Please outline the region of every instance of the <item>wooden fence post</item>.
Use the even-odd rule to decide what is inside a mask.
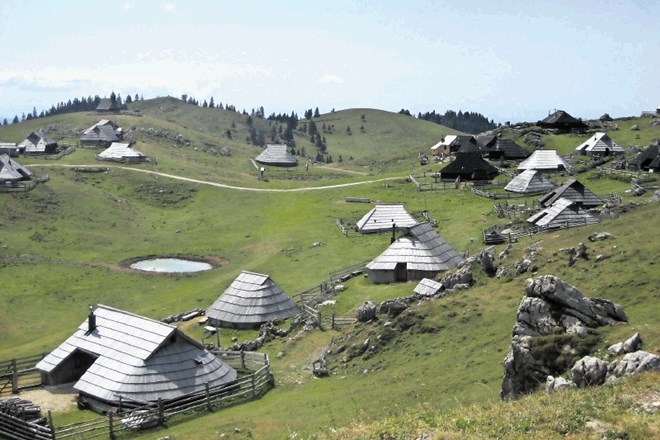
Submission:
[[[12,372],[12,394],[16,394],[19,392],[18,388],[18,384],[17,365],[15,357],[11,362]]]
[[[245,367],[245,354],[243,350],[240,351],[241,357],[241,367],[244,371]]]
[[[113,411],[109,411],[108,414],[109,434],[109,438],[112,440],[116,439],[115,438],[113,426]]]
[[[251,377],[252,389],[253,393],[253,397],[256,398],[257,394],[255,380],[256,373],[252,373]]]
[[[209,383],[207,382],[206,381],[205,388],[206,394],[206,398],[207,408],[209,412],[212,412],[212,409],[210,397]]]
[[[56,440],[56,435],[51,412],[52,411],[48,410],[47,419],[49,427],[51,432],[51,436],[52,440]]]
[[[335,329],[335,313],[333,312],[332,314],[331,329]]]
[[[158,401],[158,423],[159,425],[163,423],[164,419],[164,413],[163,402],[162,398],[159,398]]]

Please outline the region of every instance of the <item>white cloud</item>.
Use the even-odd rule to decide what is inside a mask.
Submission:
[[[318,82],[327,84],[331,84],[340,85],[344,83],[344,78],[338,75],[328,74],[324,75],[318,79]]]
[[[128,11],[133,9],[134,5],[131,3],[125,3],[122,8],[123,11]]]
[[[176,8],[175,4],[171,3],[163,3],[162,6],[163,11],[168,13],[172,13],[175,12]]]

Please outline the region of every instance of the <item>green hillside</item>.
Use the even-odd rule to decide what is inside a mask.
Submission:
[[[99,149],[80,149],[58,160],[19,157],[18,161],[38,175],[48,174],[51,180],[26,193],[0,194],[0,361],[52,350],[86,318],[88,304],[101,303],[157,319],[191,309],[208,307],[243,269],[267,273],[290,295],[325,282],[328,273],[375,257],[389,245],[390,234],[344,237],[336,226],[336,219],[357,220],[373,205],[345,202],[348,196],[384,202],[400,202],[420,221],[424,210],[438,222],[438,231],[458,252],[480,252],[482,229],[509,221],[498,217],[491,201],[450,185],[444,190],[421,192],[406,179],[407,175],[440,170],[441,164],[419,165],[418,156],[452,130],[417,118],[371,109],[351,109],[322,115],[314,120],[320,132],[325,123],[327,148],[335,163],[285,171],[269,168],[262,182],[248,160],[262,150],[245,142],[249,135],[247,116],[226,110],[199,108],[170,97],[132,103],[131,111],[141,114],[112,116],[136,142],[135,147],[158,162],[120,166],[94,160]],[[334,341],[343,340],[348,346],[383,335],[382,325],[374,324],[355,325],[340,332],[315,330],[298,339],[282,339],[267,343],[262,349],[269,354],[277,386],[259,400],[200,417],[141,437],[208,438],[356,438],[355,432],[386,432],[394,422],[406,429],[411,409],[423,405],[427,426],[461,434],[487,435],[441,424],[445,417],[456,420],[461,409],[502,412],[509,407],[498,402],[503,358],[507,352],[516,310],[529,274],[495,279],[478,273],[475,287],[453,296],[420,304],[387,340],[377,351],[344,363],[336,357],[330,359],[331,377],[317,380],[311,373],[311,363]],[[641,331],[646,351],[660,351],[660,326],[657,321],[658,246],[653,238],[660,204],[651,201],[652,191],[639,198],[627,194],[628,182],[606,178],[592,171],[578,176],[596,194],[620,193],[627,209],[599,225],[524,238],[513,245],[507,265],[520,259],[529,245],[539,244],[538,275],[551,273],[576,286],[586,295],[604,297],[623,305],[630,324],[602,329],[598,350]],[[175,255],[206,257],[218,263],[216,269],[194,275],[158,276],[132,273],[119,266],[121,261],[144,255]],[[72,113],[0,127],[0,141],[20,142],[31,131],[43,127],[55,140],[74,141],[78,132],[98,121],[98,114]],[[377,301],[411,295],[414,283],[378,286],[359,276],[346,282],[347,290],[336,296],[336,313],[349,317],[364,300]],[[646,119],[621,122],[620,130],[609,134],[623,146],[660,137],[660,127],[649,127]],[[593,258],[568,267],[563,249],[586,242]],[[547,139],[567,150],[583,141],[569,134]],[[235,336],[240,341],[254,338],[255,331],[222,331],[222,345]],[[589,244],[586,237],[596,231],[610,231],[613,239]],[[315,149],[300,127],[295,136],[296,148]],[[74,408],[54,415],[55,421],[81,418],[80,411]],[[80,165],[108,166],[108,172],[82,173],[72,167]],[[277,123],[253,117],[252,123],[268,133]],[[183,329],[199,341],[202,330],[189,322]],[[640,139],[624,126],[638,122]],[[589,438],[583,425],[571,438]],[[612,387],[612,396],[629,391]],[[231,149],[231,155],[220,155],[222,148]],[[533,196],[516,203],[533,202]]]

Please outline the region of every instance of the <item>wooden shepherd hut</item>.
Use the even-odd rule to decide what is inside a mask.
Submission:
[[[536,150],[526,159],[519,164],[517,168],[520,171],[531,169],[545,171],[563,171],[570,170],[570,165],[558,155],[556,150]]]
[[[440,172],[440,176],[442,180],[455,180],[457,179],[471,181],[484,181],[491,180],[497,176],[499,172],[496,168],[485,160],[477,148],[471,147],[468,151],[457,153],[455,159],[444,167]]]
[[[57,152],[58,146],[57,142],[51,140],[40,129],[31,133],[25,140],[18,144],[17,148],[18,148],[21,154],[30,155],[40,155],[53,154]]]
[[[391,231],[393,227],[400,228],[405,228],[417,224],[417,221],[407,212],[402,204],[377,204],[356,223],[357,231],[364,234]]]
[[[14,160],[7,154],[0,154],[0,186],[7,187],[12,187],[19,186],[19,182],[24,181],[31,180],[32,174],[29,170]]]
[[[84,130],[80,137],[80,144],[83,146],[88,146],[109,147],[113,142],[117,142],[121,140],[123,136],[122,129],[116,124],[109,120],[105,119]]]
[[[268,144],[265,150],[255,158],[256,162],[266,165],[285,167],[293,167],[298,165],[298,161],[295,156],[291,155],[287,150],[287,146],[282,144]]]
[[[537,125],[543,128],[554,129],[562,131],[573,131],[571,130],[581,131],[585,130],[589,127],[584,122],[572,116],[564,110],[556,110],[556,111],[537,123]]]
[[[570,178],[562,185],[556,188],[539,198],[539,202],[542,207],[549,207],[555,203],[560,198],[567,199],[576,204],[576,206],[587,208],[593,208],[604,205],[604,201],[574,178]]]
[[[144,154],[135,149],[128,143],[113,142],[107,149],[96,155],[96,160],[113,161],[125,163],[139,163],[144,162],[147,158]]]
[[[56,385],[75,382],[74,387],[80,394],[80,400],[87,403],[95,411],[104,412],[125,402],[146,404],[181,397],[191,393],[204,391],[207,385],[212,388],[232,383],[237,377],[236,371],[209,352],[200,344],[171,325],[103,305],[98,305],[91,310],[87,319],[78,327],[77,331],[36,365],[42,376],[42,383],[46,385]]]
[[[599,223],[599,219],[591,214],[576,203],[570,200],[563,198],[559,198],[550,206],[528,218],[527,222],[532,225],[540,227],[553,229],[566,228],[595,224]]]
[[[516,193],[529,194],[545,193],[555,188],[556,185],[552,182],[539,171],[530,169],[531,170],[526,170],[516,176],[505,186],[504,190]]]
[[[517,144],[514,140],[497,138],[496,142],[490,147],[486,147],[486,154],[489,159],[520,160],[525,159],[530,156],[530,153],[525,149]]]
[[[625,150],[622,148],[611,139],[607,133],[603,132],[598,132],[583,143],[576,147],[576,151],[581,155],[594,156],[604,156],[624,154]]]
[[[438,273],[456,267],[464,258],[450,246],[435,230],[427,221],[406,229],[404,235],[397,239],[382,253],[366,265],[368,278],[374,283],[379,284],[412,281],[418,281],[424,278],[434,278]]]
[[[233,328],[253,328],[270,321],[292,317],[300,312],[298,305],[271,279],[269,275],[246,271],[242,271],[239,275],[223,293],[206,311],[209,324],[215,326]]]

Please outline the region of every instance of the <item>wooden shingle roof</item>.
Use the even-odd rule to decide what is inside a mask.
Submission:
[[[142,402],[152,402],[160,399],[170,399],[203,390],[207,382],[211,387],[223,385],[236,379],[236,371],[207,351],[198,343],[183,334],[174,326],[99,304],[93,311],[95,325],[90,328],[89,318],[83,322],[75,333],[37,364],[36,368],[45,373],[51,373],[68,359],[80,352],[90,355],[96,359],[74,385],[75,389],[94,398],[115,404],[119,402],[120,397]]]
[[[10,158],[10,156],[6,154],[0,154],[0,182],[7,181],[15,181],[28,180],[32,177],[32,173],[26,168],[14,160]]]
[[[544,207],[548,207],[552,205],[560,198],[565,198],[581,206],[589,208],[603,205],[604,202],[595,194],[574,178],[570,178],[565,183],[549,192],[543,196],[539,198],[540,205]]]
[[[625,152],[623,148],[622,148],[611,139],[607,133],[603,132],[598,132],[577,147],[575,150],[583,154],[620,154]]]
[[[277,284],[273,282],[269,275],[246,271],[242,271],[223,293],[206,311],[206,315],[210,320],[219,322],[222,326],[234,326],[245,327],[254,326],[274,320],[288,318],[299,313],[299,307]]]
[[[570,165],[559,156],[556,150],[536,150],[526,159],[518,165],[517,169],[520,171],[529,169],[533,169],[545,171],[557,171],[570,170]]]
[[[356,224],[359,232],[364,233],[371,233],[391,230],[394,224],[398,228],[403,228],[415,225],[418,222],[407,212],[402,204],[376,204],[375,207],[362,217]]]
[[[417,285],[414,290],[414,293],[420,296],[432,296],[438,293],[443,287],[442,283],[428,278],[423,278]]]
[[[463,259],[435,230],[427,221],[408,228],[405,234],[396,240],[382,253],[367,264],[367,268],[373,270],[394,270],[398,263],[406,263],[408,270],[429,271],[445,271],[458,265]]]
[[[298,163],[297,159],[287,151],[287,146],[282,144],[268,144],[265,150],[254,159],[259,163],[267,165],[282,166],[296,166]]]
[[[543,193],[553,189],[557,186],[552,182],[539,171],[529,169],[531,170],[526,170],[516,176],[506,185],[504,189],[511,192],[530,194]]]
[[[527,222],[536,226],[552,228],[569,227],[580,226],[584,225],[595,224],[599,222],[598,218],[590,214],[572,201],[564,198],[559,198],[550,206],[528,218]]]
[[[473,153],[457,153],[455,159],[440,170],[440,175],[442,179],[455,179],[459,177],[463,180],[490,180],[494,178],[498,175],[498,169],[483,159],[480,153],[475,152]]]
[[[108,148],[101,152],[95,157],[100,160],[112,160],[116,161],[129,160],[139,160],[147,158],[144,155],[144,154],[133,148],[129,143],[125,143],[113,142]]]
[[[27,154],[43,153],[47,151],[51,146],[56,146],[57,143],[48,138],[40,129],[29,134],[25,140],[18,144],[18,148],[22,150]]]

